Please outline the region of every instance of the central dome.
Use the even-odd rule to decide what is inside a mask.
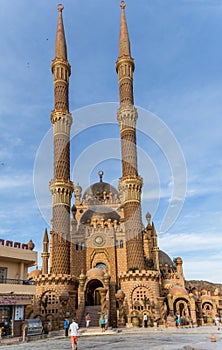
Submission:
[[[83,198],[86,198],[86,196],[94,197],[103,199],[104,193],[105,191],[108,196],[111,192],[113,196],[114,194],[118,195],[118,191],[111,185],[109,183],[103,182],[98,182],[91,185],[91,186],[87,188],[83,196]]]
[[[100,177],[100,181],[96,183],[95,183],[88,187],[83,195],[83,199],[86,199],[86,197],[96,198],[98,199],[102,199],[104,198],[104,194],[105,192],[108,197],[111,193],[113,195],[117,195],[118,197],[118,192],[115,187],[109,184],[110,183],[103,182],[102,178],[103,174],[103,172],[101,171],[98,173]]]

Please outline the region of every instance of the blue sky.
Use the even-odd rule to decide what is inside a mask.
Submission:
[[[222,72],[221,68],[222,56],[221,36],[222,32],[222,2],[215,0],[128,0],[126,11],[132,52],[136,65],[134,84],[135,103],[139,108],[138,134],[139,172],[144,177],[143,200],[144,225],[146,212],[150,210],[159,234],[159,247],[172,257],[181,256],[184,261],[184,271],[186,279],[202,279],[221,283],[222,257],[222,225],[221,194],[222,162],[221,158]],[[51,61],[54,57],[54,48],[57,19],[57,1],[13,0],[1,3],[0,22],[1,31],[0,40],[1,53],[0,58],[0,204],[0,237],[25,242],[32,238],[40,252],[44,227],[50,227],[50,195],[47,182],[52,178],[52,153],[50,113],[53,108],[53,78],[51,74]],[[104,170],[104,181],[111,182],[116,186],[121,173],[119,149],[119,131],[116,122],[116,110],[118,106],[118,88],[115,67],[118,51],[120,9],[118,0],[108,1],[96,0],[90,1],[64,0],[64,19],[69,59],[72,69],[70,84],[70,106],[74,119],[71,147],[72,155],[71,173],[75,184],[79,182],[83,189],[98,179],[97,171]],[[163,219],[171,202],[172,191],[176,181],[179,198],[184,189],[184,172],[171,151],[169,160],[166,149],[169,141],[177,139],[176,150],[182,150],[186,166],[186,195],[182,211],[172,219],[172,224],[166,232],[162,232]],[[180,198],[174,207],[182,204],[184,198]]]

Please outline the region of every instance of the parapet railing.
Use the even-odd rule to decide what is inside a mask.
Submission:
[[[33,280],[26,280],[16,279],[0,278],[0,284],[16,284],[29,285],[33,285],[35,284]]]

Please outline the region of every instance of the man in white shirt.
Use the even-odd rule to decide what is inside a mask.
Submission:
[[[72,319],[72,322],[69,327],[70,334],[70,338],[72,346],[72,350],[77,350],[78,335],[78,331],[79,327],[77,323],[76,324],[75,319]]]
[[[215,324],[218,329],[219,331],[220,329],[219,324],[220,320],[218,316],[216,316],[214,320],[215,322]]]

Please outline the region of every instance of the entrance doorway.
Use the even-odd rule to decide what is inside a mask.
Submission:
[[[2,327],[3,328],[2,333],[3,337],[5,335],[9,335],[11,334],[11,330],[12,310],[12,306],[0,306],[0,327]]]
[[[88,282],[85,293],[85,304],[86,306],[90,306],[101,305],[100,294],[98,288],[104,287],[103,286],[102,282],[96,279],[93,279]]]

